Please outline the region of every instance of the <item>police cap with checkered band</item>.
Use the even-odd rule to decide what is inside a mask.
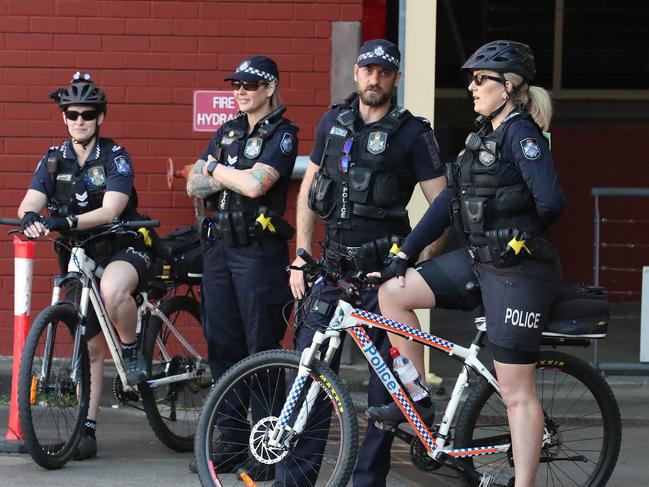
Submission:
[[[233,74],[225,78],[226,81],[235,80],[250,83],[264,83],[279,82],[279,73],[277,65],[270,57],[254,55],[243,59]]]
[[[380,65],[386,68],[394,71],[398,71],[400,67],[401,54],[398,47],[391,42],[384,39],[373,39],[365,42],[360,48],[357,60],[357,65],[361,67],[374,64]]]

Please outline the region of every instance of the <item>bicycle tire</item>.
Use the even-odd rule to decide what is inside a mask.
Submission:
[[[192,451],[194,444],[194,434],[202,406],[212,384],[209,367],[203,362],[201,377],[152,388],[147,385],[141,385],[140,390],[144,409],[151,428],[162,443],[170,449],[181,452]],[[159,317],[151,315],[145,337],[144,352],[151,379],[164,377],[180,371],[184,372],[187,367],[194,368],[194,363],[190,355]],[[200,304],[189,296],[174,296],[162,302],[159,309],[168,319],[184,333],[189,330],[196,332],[202,339],[203,335],[200,325]],[[160,335],[173,359],[166,361],[161,355],[155,339]]]
[[[58,469],[64,466],[73,455],[81,434],[88,410],[90,390],[90,370],[87,343],[82,338],[81,345],[77,385],[68,380],[72,367],[71,358],[74,340],[74,335],[78,320],[76,309],[70,306],[55,305],[44,309],[37,317],[30,329],[23,352],[19,373],[18,405],[20,421],[26,447],[31,456],[37,464],[46,469]],[[50,322],[56,328],[49,378],[54,378],[54,382],[47,381],[46,390],[42,390],[43,385],[38,379],[43,361],[42,355],[44,348]]]
[[[595,487],[605,486],[612,473],[618,457],[622,436],[619,406],[608,384],[592,367],[579,358],[559,352],[541,351],[537,363],[537,393],[544,411],[546,429],[553,433],[549,444],[543,446],[540,466],[535,485],[569,485]],[[509,435],[509,428],[504,405],[492,386],[483,380],[469,396],[460,414],[455,434],[455,449],[489,445],[488,436]],[[463,460],[465,464],[481,473],[488,472],[496,478],[495,485],[508,485],[513,475],[513,463],[509,453],[498,455],[486,455]],[[463,485],[471,485],[466,479],[462,479]]]
[[[285,455],[273,457],[274,451],[261,441],[255,444],[255,438],[267,438],[267,434],[272,428],[264,429],[258,425],[273,424],[285,401],[299,366],[301,354],[290,350],[271,350],[257,353],[237,363],[222,376],[208,397],[196,433],[195,453],[199,478],[203,486],[215,486],[232,487],[241,485],[241,480],[230,472],[218,473],[219,465],[214,466],[216,453],[211,449],[224,444],[222,438],[214,439],[220,433],[217,421],[223,417],[231,421],[238,419],[231,413],[238,408],[233,399],[239,399],[246,387],[250,393],[249,399],[254,398],[257,405],[268,407],[269,416],[256,420],[253,406],[245,408],[245,415],[239,416],[239,423],[230,431],[240,431],[239,427],[247,426],[249,442],[238,444],[249,458],[256,458],[262,474],[270,469],[270,464],[283,461],[292,466],[297,460],[292,455],[295,446],[300,444],[301,438],[312,438],[309,434],[324,429],[328,422],[315,405],[321,400],[332,421],[336,421],[325,437],[326,444],[320,457],[322,466],[315,470],[316,480],[312,485],[332,487],[346,487],[354,468],[358,449],[358,424],[354,406],[348,391],[339,377],[321,361],[314,360],[304,391],[315,381],[323,385],[308,420],[301,436],[294,437],[288,449],[274,450]],[[296,413],[305,399],[305,391],[296,399]],[[278,473],[277,479],[281,485],[289,485]],[[264,392],[277,393],[274,397],[262,395]],[[232,454],[241,460],[241,452]],[[249,448],[254,442],[254,454]],[[263,457],[269,459],[263,463],[259,459]],[[265,480],[272,481],[275,474]],[[250,434],[251,423],[255,424]],[[300,487],[309,485],[300,482]],[[301,464],[309,466],[308,462]]]

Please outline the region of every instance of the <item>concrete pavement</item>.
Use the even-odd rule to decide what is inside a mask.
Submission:
[[[12,454],[0,454],[0,487],[9,486],[44,485],[49,487],[82,485],[105,486],[131,486],[154,485],[158,487],[174,487],[198,485],[197,477],[186,469],[192,454],[179,454],[168,449],[159,442],[151,430],[143,412],[126,407],[113,407],[114,401],[108,392],[103,399],[103,406],[98,425],[99,456],[96,460],[74,461],[59,471],[46,471],[37,466],[28,455]],[[608,380],[617,398],[623,418],[623,442],[616,469],[608,485],[614,487],[649,485],[649,464],[646,460],[649,434],[649,377],[609,376]],[[637,361],[638,333],[632,324],[639,311],[638,307],[622,307],[615,311],[608,337],[599,348],[603,361]],[[393,463],[388,483],[389,487],[403,487],[431,485],[443,487],[459,485],[452,471],[444,468],[431,474],[418,471],[409,461],[408,446],[396,440],[393,449]],[[473,332],[465,315],[460,319],[441,314],[434,318],[439,336],[464,344]],[[367,378],[366,366],[352,366],[344,369],[342,374],[355,392],[354,399],[360,412],[365,408],[363,391]],[[0,357],[0,435],[5,436],[8,412],[6,404],[11,359]],[[440,354],[435,356],[434,371],[445,378],[445,388],[452,389],[452,379],[459,371],[459,363]],[[583,349],[565,349],[567,353],[579,355],[588,360],[592,359],[592,351]],[[435,398],[438,411],[444,408],[445,397],[443,393]],[[360,415],[361,431],[364,431],[365,419]]]

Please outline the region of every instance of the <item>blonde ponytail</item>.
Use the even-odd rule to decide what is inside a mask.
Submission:
[[[520,86],[511,96],[511,101],[516,105],[522,105],[526,106],[535,123],[544,131],[548,131],[553,113],[552,101],[548,92],[544,88],[537,86],[529,86],[527,83],[523,84],[523,79],[520,75],[513,73],[505,73],[505,79],[511,82],[515,87]]]

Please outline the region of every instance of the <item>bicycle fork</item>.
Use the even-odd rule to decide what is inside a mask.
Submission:
[[[290,438],[303,432],[307,422],[308,415],[321,389],[320,383],[314,381],[310,386],[305,399],[301,406],[293,426],[289,426],[289,420],[293,416],[298,399],[302,393],[307,380],[311,372],[311,366],[314,360],[320,358],[320,346],[329,338],[329,344],[323,362],[328,366],[341,343],[340,331],[334,330],[323,332],[316,332],[310,347],[304,350],[301,357],[298,372],[281,412],[277,423],[270,433],[268,441],[269,447],[282,448]]]

